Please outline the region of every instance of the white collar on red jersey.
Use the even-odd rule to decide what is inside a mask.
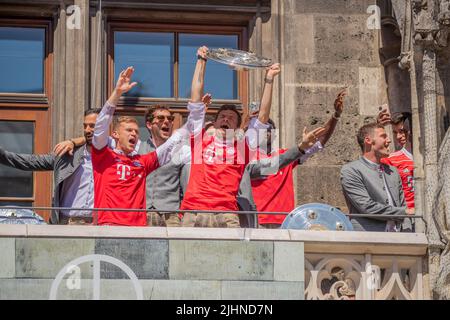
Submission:
[[[409,159],[413,160],[413,156],[404,146],[400,151],[404,153]]]
[[[137,156],[141,141],[139,139],[138,142],[135,147],[135,148],[131,153],[127,154],[126,154],[122,151],[116,148],[113,149],[113,150],[116,154],[123,155],[128,157],[132,157]]]

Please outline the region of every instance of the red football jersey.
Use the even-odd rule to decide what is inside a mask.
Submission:
[[[293,178],[293,169],[298,165],[298,161],[294,161],[287,166],[279,170],[276,174],[270,175],[260,179],[252,179],[251,183],[254,200],[258,211],[275,212],[290,212],[295,208]],[[286,216],[287,215],[272,215],[258,214],[258,220],[259,224],[282,224]],[[286,152],[288,149],[280,149],[278,152],[272,153],[271,157]],[[259,158],[269,157],[263,153],[260,153]]]
[[[223,143],[213,136],[206,135],[202,130],[203,139],[197,143],[192,135],[191,138],[191,168],[189,180],[185,195],[180,208],[182,210],[206,210],[229,211],[238,211],[237,201],[236,198],[238,193],[239,187],[246,165],[249,161],[249,149],[244,137],[240,140],[236,139],[228,144]]]
[[[126,156],[116,152],[108,147],[98,150],[92,147],[92,158],[94,177],[94,208],[121,208],[146,209],[146,193],[145,186],[146,176],[151,172],[159,167],[157,155],[155,151],[145,155],[140,155]],[[98,225],[147,226],[147,217],[146,212],[128,212],[98,211]]]
[[[412,156],[406,149],[402,149],[393,153],[387,158],[383,158],[381,162],[392,166],[396,167],[398,171],[402,181],[402,185],[408,209],[409,208],[414,208],[414,178],[413,174],[414,168],[414,164]]]

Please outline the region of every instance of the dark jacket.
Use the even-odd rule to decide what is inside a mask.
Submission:
[[[61,157],[57,157],[52,154],[37,155],[31,154],[20,154],[7,151],[0,147],[0,163],[17,169],[29,171],[54,171],[54,186],[52,207],[59,207],[61,202],[60,193],[63,181],[70,177],[81,164],[84,154],[85,146],[81,147],[75,148],[73,156],[66,154]],[[50,224],[59,224],[59,211],[53,210],[50,220]]]

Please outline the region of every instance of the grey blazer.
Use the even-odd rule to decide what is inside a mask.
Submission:
[[[410,219],[394,219],[395,215],[406,215],[406,205],[400,176],[395,168],[388,165],[382,164],[383,172],[379,171],[377,165],[367,161],[364,157],[360,157],[359,159],[343,166],[341,170],[340,180],[350,214],[371,214],[378,215],[381,217],[365,218],[351,218],[352,223],[356,231],[376,231],[381,232],[385,231],[387,220],[394,220],[402,223],[402,231],[411,231],[412,227]],[[384,174],[394,205],[389,205],[388,197],[383,180],[382,174]]]
[[[55,207],[59,207],[61,202],[60,196],[60,192],[63,182],[74,173],[76,169],[82,164],[82,158],[84,154],[85,146],[75,148],[73,156],[66,154],[60,158],[52,154],[37,155],[31,154],[20,154],[7,151],[0,147],[0,163],[8,166],[27,171],[54,171],[54,176],[53,205]],[[59,211],[53,209],[50,221],[51,224],[59,224]]]
[[[185,178],[186,170],[183,170],[185,166],[183,163],[178,163],[174,161],[170,161],[169,163],[155,170],[148,175],[146,179],[146,202],[147,208],[174,210],[179,209],[185,188],[186,180]],[[146,154],[157,150],[150,138],[146,141],[141,143],[138,152],[140,154]]]
[[[267,158],[262,160],[249,162],[246,167],[241,181],[237,198],[238,204],[241,211],[257,211],[253,196],[251,183],[251,179],[258,179],[271,174],[274,174],[294,161],[298,161],[302,155],[297,146],[289,149],[284,153],[278,156],[272,158],[272,162]],[[245,219],[247,219],[247,225],[250,227],[255,227],[254,217],[251,215],[244,215]],[[275,164],[279,164],[274,166],[270,164]]]

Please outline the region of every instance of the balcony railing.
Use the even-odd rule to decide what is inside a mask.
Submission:
[[[221,299],[360,299],[368,300],[383,299],[429,299],[429,293],[425,282],[428,242],[424,233],[391,233],[344,231],[307,231],[303,230],[240,228],[189,228],[35,225],[0,225],[0,242],[5,242],[5,257],[11,256],[11,271],[4,276],[0,267],[1,298],[33,299],[32,291],[22,290],[26,284],[43,286],[40,298],[45,298],[52,283],[48,278],[54,278],[56,274],[67,262],[82,254],[96,254],[105,246],[104,241],[114,243],[108,255],[128,258],[127,264],[133,266],[139,279],[144,287],[144,298]],[[151,278],[154,267],[167,275]],[[153,256],[144,264],[138,261],[149,254]],[[147,293],[148,280],[155,285]],[[204,290],[213,296],[204,297]],[[144,248],[152,246],[156,252]],[[53,257],[50,262],[42,257]],[[155,254],[162,261],[154,260]],[[62,261],[56,268],[55,261]],[[68,255],[73,249],[76,254]],[[109,280],[111,285],[117,280]]]

